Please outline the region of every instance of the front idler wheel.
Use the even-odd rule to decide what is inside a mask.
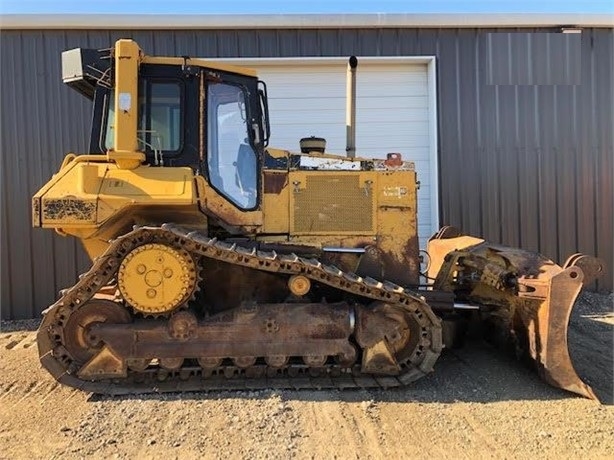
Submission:
[[[103,343],[92,331],[92,326],[99,323],[116,324],[126,324],[132,321],[131,315],[127,309],[118,303],[107,300],[97,299],[93,299],[84,304],[71,314],[66,323],[64,330],[64,345],[70,354],[75,363],[79,365],[85,364],[102,349]]]

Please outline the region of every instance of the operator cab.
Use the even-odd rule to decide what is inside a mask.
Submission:
[[[259,165],[269,137],[268,112],[266,86],[254,73],[246,69],[190,58],[158,58],[145,56],[139,66],[137,132],[138,150],[145,154],[145,162],[152,167],[162,166],[169,167],[189,166],[196,172],[207,177],[209,184],[241,210],[250,210],[258,207]],[[104,51],[77,49],[63,53],[64,82],[94,101],[92,129],[90,140],[90,153],[104,154],[113,149],[114,137],[115,103],[113,61]],[[119,105],[128,104],[119,97]]]

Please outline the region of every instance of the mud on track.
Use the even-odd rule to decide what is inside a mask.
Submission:
[[[602,399],[603,405],[565,393],[546,385],[520,363],[479,341],[469,342],[463,349],[446,351],[436,366],[436,372],[407,388],[384,391],[284,391],[224,392],[154,395],[114,398],[103,397],[60,387],[39,366],[34,342],[36,321],[3,322],[0,337],[0,458],[16,459],[37,458],[298,458],[528,458],[536,456],[548,458],[611,458],[614,452],[613,347],[614,330],[613,295],[583,294],[574,311],[569,336],[572,358],[578,371]]]

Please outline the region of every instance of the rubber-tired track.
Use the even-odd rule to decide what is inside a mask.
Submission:
[[[318,260],[301,258],[293,254],[281,254],[246,248],[209,238],[197,232],[190,232],[172,224],[165,224],[160,227],[139,227],[113,241],[103,255],[96,259],[90,270],[72,287],[63,291],[59,300],[46,310],[37,338],[41,363],[60,383],[86,391],[105,394],[121,394],[182,391],[260,389],[268,388],[285,389],[359,388],[376,387],[388,388],[406,385],[431,372],[442,348],[441,322],[420,296],[392,283],[379,281],[344,272],[333,266],[322,264]],[[87,381],[77,377],[78,367],[63,344],[63,328],[70,316],[115,278],[122,259],[136,247],[149,243],[162,243],[189,251],[196,259],[204,257],[263,271],[290,275],[301,274],[316,282],[325,284],[362,298],[382,301],[403,308],[420,324],[421,332],[419,342],[414,351],[401,365],[401,374],[396,376],[379,376],[361,373],[359,363],[349,368],[327,363],[324,367],[310,368],[303,364],[289,364],[280,369],[258,364],[246,369],[224,364],[218,368],[206,370],[196,365],[186,365],[175,371],[169,371],[153,365],[141,372],[128,369],[128,378]]]

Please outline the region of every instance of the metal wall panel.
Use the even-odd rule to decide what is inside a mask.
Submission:
[[[614,34],[612,29],[585,29],[579,37],[580,69],[570,64],[576,54],[561,60],[559,47],[517,45],[524,39],[509,33],[557,32],[549,29],[387,29],[281,30],[124,31],[88,30],[0,31],[1,177],[1,318],[26,318],[36,316],[54,300],[57,290],[75,283],[75,278],[90,265],[76,241],[30,227],[30,196],[55,173],[65,152],[85,152],[89,129],[90,103],[61,83],[60,52],[77,46],[98,48],[109,47],[118,38],[133,37],[148,54],[214,57],[367,56],[434,55],[438,56],[438,77],[440,172],[440,221],[493,241],[539,251],[561,263],[572,252],[580,251],[599,256],[611,267],[613,263],[613,128]],[[531,84],[547,82],[548,75],[534,75],[521,67],[523,62],[548,62],[549,75],[563,76],[562,84]],[[511,61],[516,67],[515,79],[497,81],[487,70],[489,65],[509,70]],[[488,37],[492,33],[506,34],[507,53],[489,46]],[[612,275],[609,271],[597,287],[612,290]]]
[[[528,33],[516,32],[502,33],[488,33],[484,37],[486,41],[486,56],[487,84],[496,85],[579,85],[581,77],[581,44],[582,36],[578,33]]]

